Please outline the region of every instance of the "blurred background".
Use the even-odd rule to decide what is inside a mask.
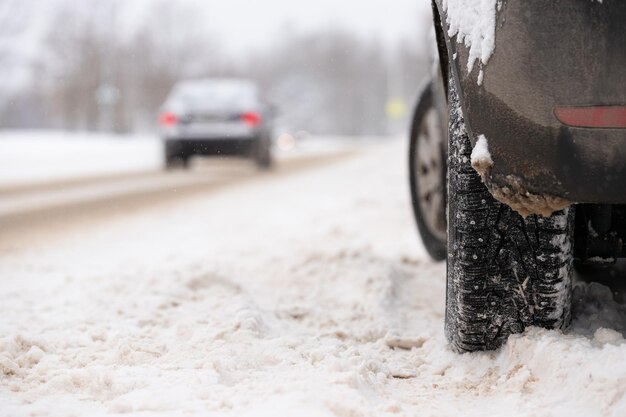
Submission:
[[[257,82],[267,100],[278,105],[277,135],[284,131],[353,136],[399,134],[406,128],[408,115],[420,85],[428,70],[426,33],[429,27],[430,3],[424,0],[356,0],[301,2],[282,0],[230,0],[226,1],[180,0],[175,2],[159,0],[0,0],[0,69],[3,81],[0,85],[0,129],[42,129],[126,133],[155,132],[158,109],[177,80],[221,76],[251,78]]]
[[[141,202],[148,207],[181,199],[184,193],[208,195],[215,187],[257,177],[272,164],[271,178],[313,166],[328,164],[373,144],[393,143],[389,138],[406,138],[414,103],[429,71],[431,12],[428,0],[318,0],[311,2],[279,0],[0,0],[0,251],[18,248],[17,237],[37,230],[42,232],[54,221],[65,222],[63,234],[78,213],[90,219],[99,211],[124,215]],[[181,81],[214,78],[247,79],[257,88],[263,104],[252,113],[243,108],[235,115],[213,123],[218,129],[227,122],[240,133],[245,129],[258,137],[244,150],[237,148],[233,154],[253,157],[246,161],[199,158],[197,154],[207,150],[208,142],[194,143],[196,153],[181,155],[180,142],[173,141],[166,129],[183,129],[187,115],[168,113],[163,109],[174,86]],[[213,153],[223,157],[219,142]],[[71,207],[75,217],[66,216]]]

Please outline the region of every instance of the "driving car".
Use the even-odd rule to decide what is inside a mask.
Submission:
[[[268,169],[272,166],[271,115],[271,108],[261,101],[258,87],[252,80],[231,78],[233,79],[205,79],[181,81],[174,86],[159,114],[159,122],[161,133],[165,143],[165,167],[170,168],[177,166],[188,167],[191,156],[198,155],[241,156],[252,158],[260,169]]]
[[[426,249],[435,260],[447,260],[445,332],[451,347],[458,352],[497,349],[511,336],[532,325],[552,329],[565,329],[571,320],[572,265],[610,265],[626,254],[626,36],[626,2],[618,0],[591,1],[585,0],[501,0],[497,1],[435,0],[432,4],[437,55],[435,69],[416,106],[410,136],[409,162],[412,201],[417,225]]]

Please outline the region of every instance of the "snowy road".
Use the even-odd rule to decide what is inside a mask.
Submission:
[[[513,338],[497,353],[457,355],[448,351],[443,337],[444,265],[429,262],[417,237],[410,211],[405,168],[405,144],[398,141],[369,147],[361,153],[290,171],[288,175],[272,174],[248,180],[236,180],[221,188],[202,188],[181,198],[159,199],[159,204],[142,204],[95,218],[68,215],[55,230],[40,230],[36,222],[26,222],[2,239],[0,262],[0,416],[43,415],[92,415],[395,416],[626,416],[626,308],[613,302],[609,289],[596,284],[577,287],[572,330],[565,334],[534,329]]]
[[[53,232],[67,234],[67,227],[75,228],[101,220],[109,220],[113,217],[127,215],[130,210],[136,211],[148,207],[159,206],[201,194],[206,195],[241,182],[267,180],[319,165],[331,163],[352,156],[355,150],[344,149],[330,152],[283,156],[277,161],[275,169],[269,172],[260,172],[248,160],[228,159],[200,159],[195,161],[191,170],[178,170],[166,172],[161,169],[155,170],[102,175],[97,177],[76,175],[72,178],[50,182],[38,182],[0,187],[0,250],[32,245],[35,235],[47,240]]]

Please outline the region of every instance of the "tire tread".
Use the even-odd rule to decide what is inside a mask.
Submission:
[[[495,349],[501,346],[511,334],[520,332],[532,325],[550,328],[563,328],[569,324],[570,316],[572,255],[573,210],[566,209],[547,218],[530,216],[525,219],[505,205],[494,199],[470,164],[471,144],[466,130],[455,87],[452,81],[449,88],[450,118],[449,122],[448,195],[448,263],[446,304],[446,335],[453,349],[460,352]]]

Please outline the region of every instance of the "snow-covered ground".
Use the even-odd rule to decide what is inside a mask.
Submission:
[[[33,242],[31,248],[0,252],[0,416],[66,415],[409,416],[626,416],[626,308],[613,302],[609,289],[596,284],[577,287],[573,328],[566,334],[535,329],[514,337],[499,352],[459,355],[448,350],[443,335],[444,265],[431,263],[418,240],[410,211],[405,167],[406,145],[400,141],[369,147],[358,156],[328,166],[236,184],[213,193],[85,225],[66,226],[64,233]]]
[[[0,131],[0,187],[17,187],[28,185],[95,177],[117,176],[126,174],[161,170],[164,166],[163,153],[163,141],[153,135],[122,135],[83,133],[70,133],[62,131],[10,131]],[[287,158],[304,154],[316,154],[329,153],[353,147],[356,142],[370,142],[377,138],[368,138],[356,139],[348,137],[314,137],[310,139],[296,142],[289,148],[284,150],[276,146],[275,153],[277,158]]]
[[[152,136],[101,135],[90,133],[74,133],[47,131],[2,131],[0,135],[0,186],[27,184],[65,180],[82,177],[99,176],[156,170],[163,166],[162,142]]]

